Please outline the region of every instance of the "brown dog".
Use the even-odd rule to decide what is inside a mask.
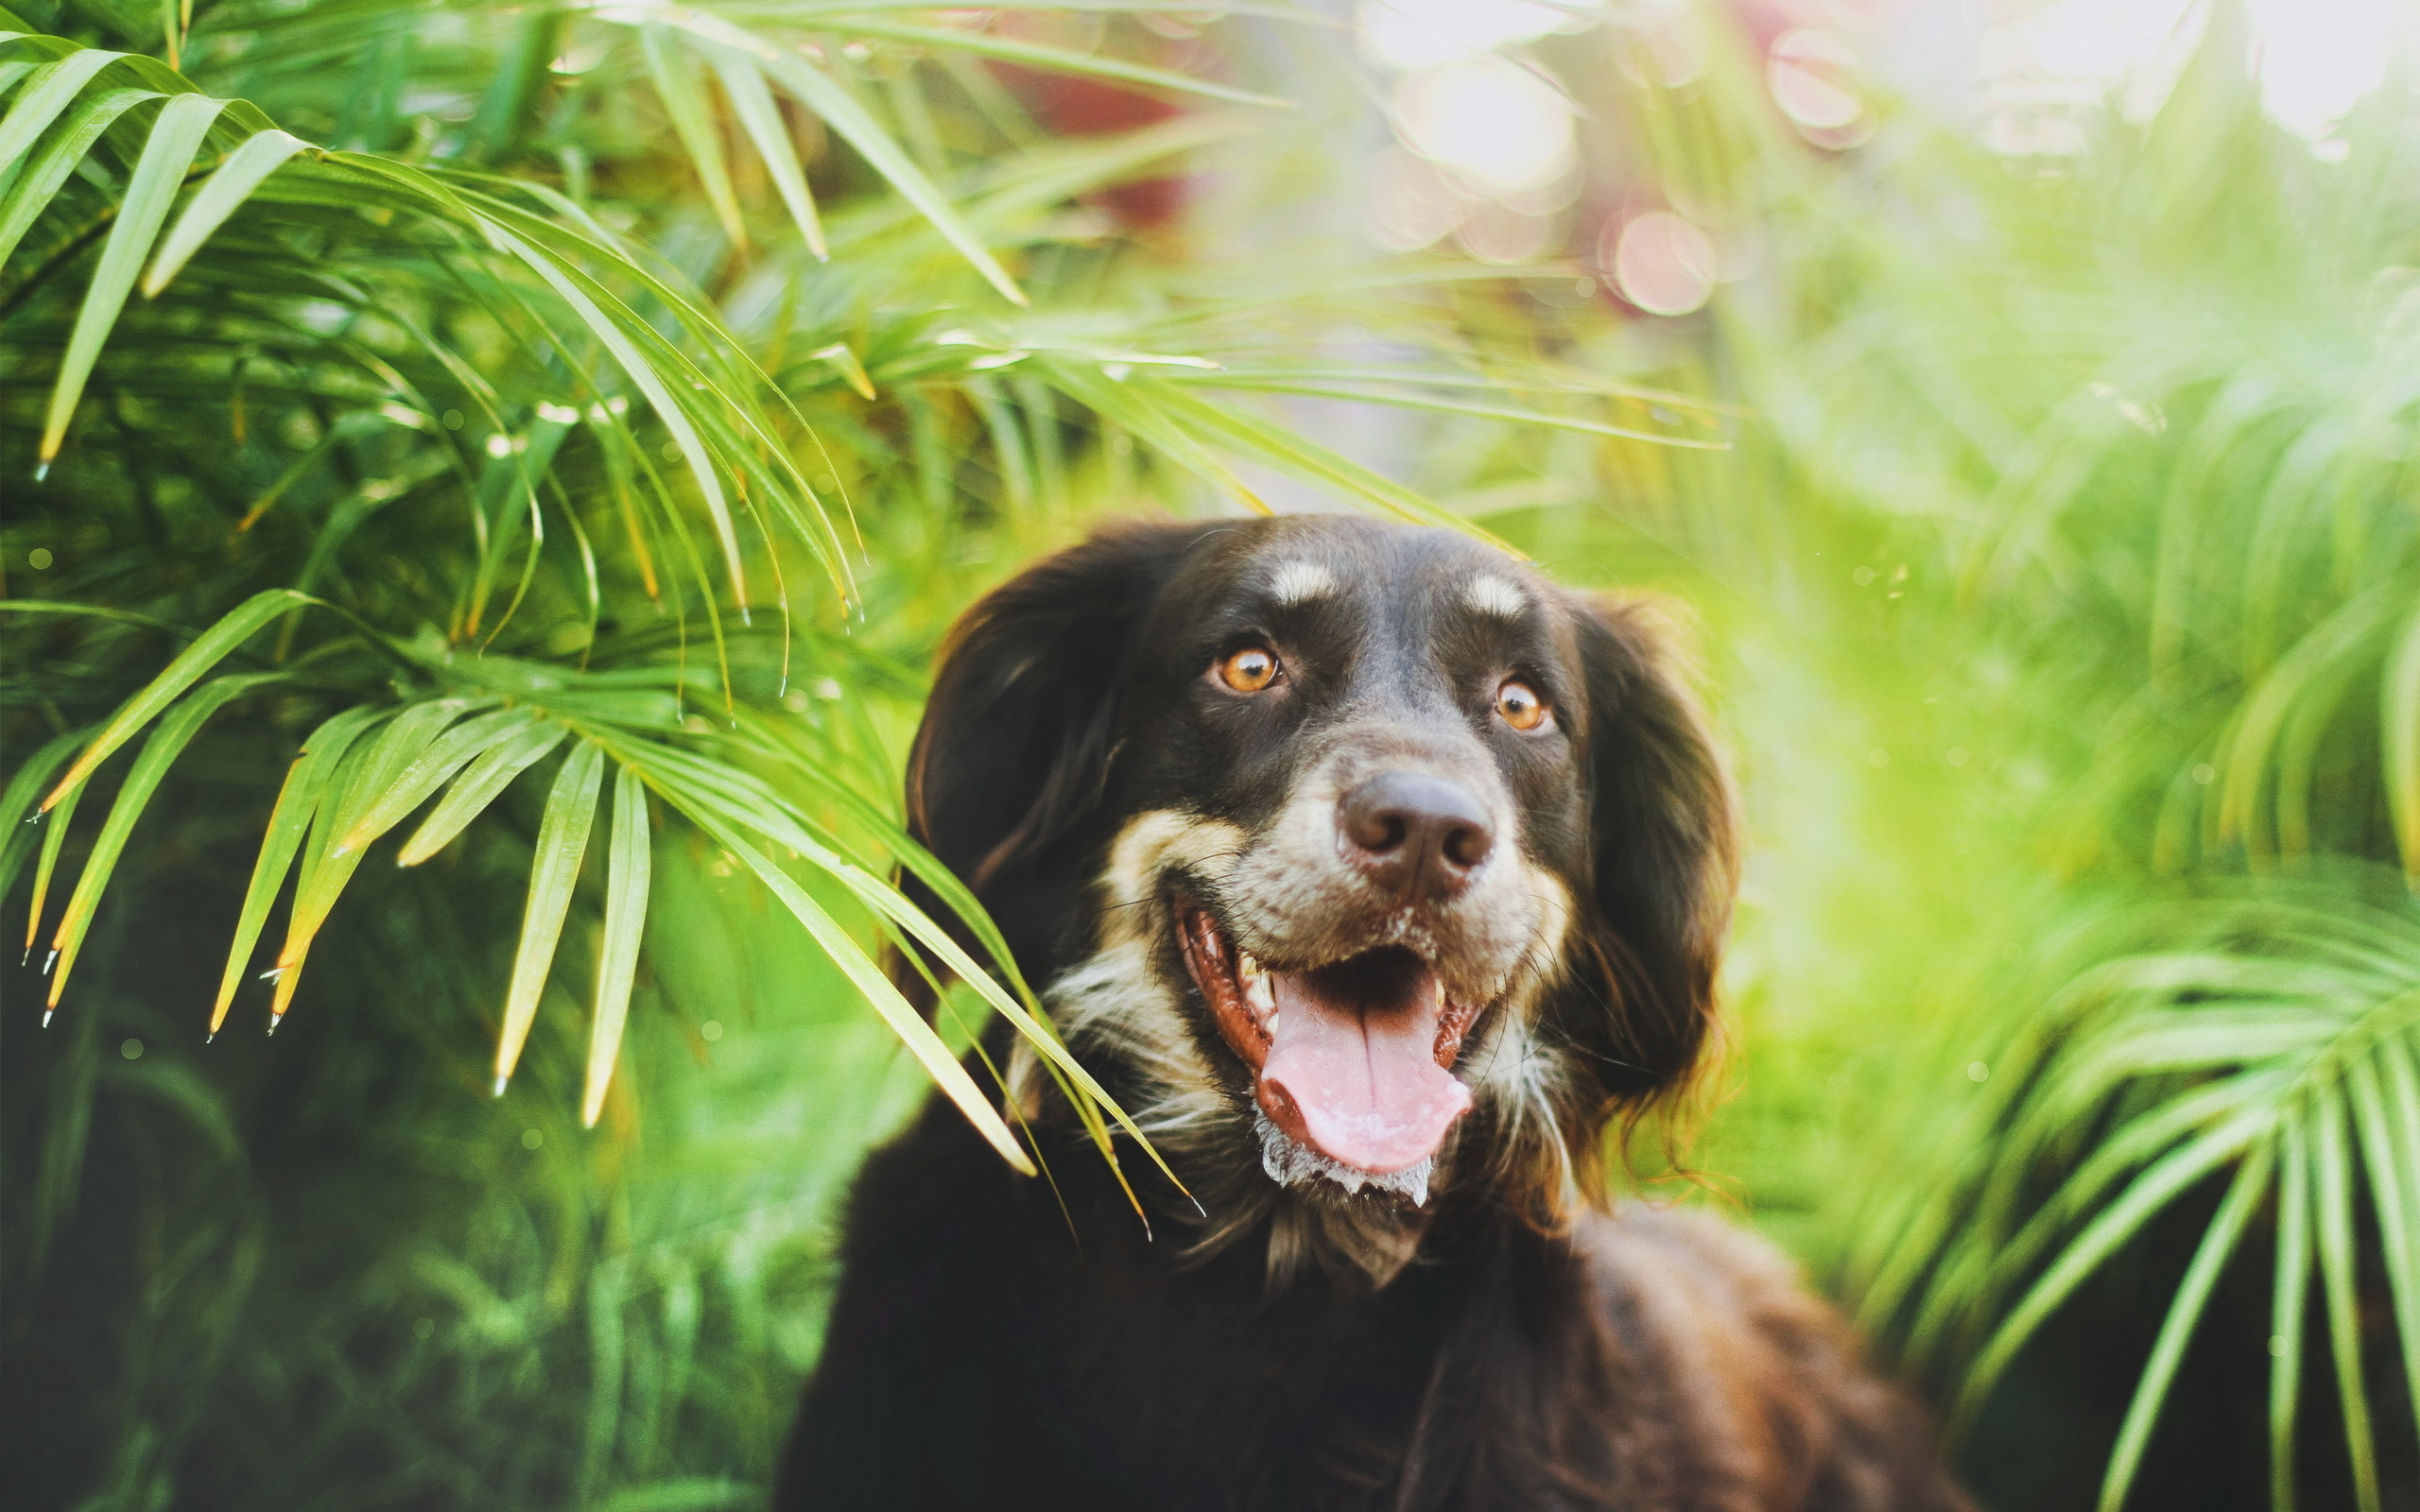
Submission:
[[[1121,528],[1044,562],[988,597],[961,624],[945,655],[912,761],[908,795],[914,832],[984,902],[1079,1055],[1146,1129],[1201,1207],[1137,1174],[1153,1238],[1028,1057],[1011,1055],[1011,1083],[1058,1186],[1016,1177],[941,1102],[867,1167],[851,1204],[841,1290],[775,1500],[782,1508],[1961,1508],[1915,1411],[1861,1369],[1845,1332],[1761,1243],[1707,1218],[1607,1208],[1602,1154],[1611,1121],[1684,1083],[1703,1051],[1737,873],[1732,799],[1703,722],[1640,613],[1578,597],[1462,536],[1336,517]]]

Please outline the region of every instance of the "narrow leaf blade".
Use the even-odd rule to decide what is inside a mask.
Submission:
[[[138,275],[139,270],[196,155],[226,102],[198,94],[173,96],[164,106],[130,181],[74,326],[53,391],[37,458],[44,465],[56,456],[89,375]]]
[[[56,959],[47,997],[48,1006],[57,1007],[106,885],[137,821],[170,767],[207,720],[229,701],[280,678],[274,673],[219,679],[202,686],[175,707],[147,739],[119,792],[88,857],[52,942]]]
[[[645,785],[634,767],[624,765],[616,775],[609,861],[607,896],[581,1113],[583,1127],[596,1125],[613,1074],[625,1024],[645,923],[650,882],[651,844]]]
[[[297,154],[313,148],[310,144],[281,129],[256,133],[240,145],[195,194],[162,243],[142,285],[145,298],[155,297],[172,281],[184,265],[269,175]]]
[[[311,602],[305,595],[277,588],[261,592],[223,616],[175,658],[151,683],[129,699],[43,801],[44,811],[54,807],[83,782],[95,768],[226,656],[285,610]]]
[[[354,740],[389,711],[373,707],[356,707],[331,717],[314,731],[290,767],[274,806],[241,906],[228,958],[211,1013],[208,1033],[214,1037],[221,1027],[270,910],[344,755]]]
[[[500,1097],[524,1048],[554,955],[586,848],[600,785],[604,751],[592,742],[580,742],[566,760],[546,800],[536,843],[527,903],[509,988],[494,1066],[494,1091]]]
[[[549,753],[569,733],[562,726],[548,721],[488,751],[472,763],[397,854],[398,866],[416,866],[435,855],[481,813],[519,775]]]

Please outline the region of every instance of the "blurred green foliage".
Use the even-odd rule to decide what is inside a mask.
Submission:
[[[1707,65],[1678,84],[1640,59],[1666,12],[1544,38],[1530,55],[1582,101],[1585,171],[1763,250],[1701,314],[1662,320],[1572,289],[1581,268],[1340,256],[1365,116],[1329,33],[1273,6],[1213,24],[1079,5],[1000,27],[875,3],[541,7],[230,0],[215,7],[26,6],[0,51],[0,597],[7,903],[35,917],[0,1020],[0,1297],[5,1474],[46,1505],[717,1507],[758,1497],[819,1330],[836,1200],[857,1159],[931,1085],[846,968],[898,936],[896,767],[939,634],[978,590],[1108,511],[1233,509],[1291,479],[1347,506],[1484,527],[1571,582],[1661,590],[1688,620],[1738,755],[1755,845],[1729,979],[1736,1022],[1689,1160],[1842,1294],[1965,1435],[1964,1468],[1994,1505],[2408,1505],[2420,1487],[2420,556],[2413,540],[2415,100],[2395,81],[2363,103],[2331,163],[2263,120],[2229,6],[2155,118],[2095,120],[2080,153],[2014,160],[1873,92],[1871,141],[1811,146],[1771,106],[1754,48],[1712,7],[1683,11]],[[289,810],[302,888],[334,900],[321,931],[227,948],[289,761],[338,720],[373,721],[319,811]],[[420,867],[340,846],[395,781],[477,771],[528,719],[563,741]],[[17,822],[195,635],[251,603],[253,630],[150,725],[39,822]],[[580,763],[647,791],[644,939],[608,800],[581,855],[563,850]],[[1095,135],[1060,130],[1033,81],[1078,75],[1179,102]],[[1325,443],[1338,401],[1419,418],[1383,468]],[[292,1004],[277,1037],[202,1040],[215,988],[285,960],[286,977],[237,994],[231,1029]],[[1174,225],[1115,197],[1162,174],[1207,168]],[[634,949],[627,1031],[592,1038],[603,962]],[[936,1024],[956,1050],[992,1007],[961,986]],[[527,1010],[527,1051],[495,1063],[509,999]]]

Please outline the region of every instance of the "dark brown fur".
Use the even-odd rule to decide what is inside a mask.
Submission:
[[[1011,1174],[944,1103],[871,1161],[853,1196],[832,1328],[784,1468],[778,1507],[1487,1508],[1759,1511],[1963,1507],[1914,1408],[1860,1366],[1853,1340],[1767,1246],[1709,1217],[1605,1204],[1601,1156],[1610,1122],[1684,1086],[1705,1050],[1737,869],[1732,801],[1713,743],[1645,610],[1579,599],[1461,537],[1357,522],[1301,520],[1113,530],[1037,566],[978,605],[950,641],[909,769],[913,831],[985,902],[1030,980],[1061,984],[1053,1005],[1090,1069],[1142,1119],[1206,1214],[1124,1152],[1154,1229],[1148,1237],[1115,1180],[1040,1077],[1015,1078],[1056,1187]],[[1496,898],[1564,897],[1452,1068],[1479,1097],[1440,1152],[1429,1202],[1262,1174],[1247,1069],[1213,1029],[1168,936],[1168,880],[1233,910],[1236,929],[1352,903],[1286,892],[1304,867],[1280,866],[1277,894],[1254,895],[1248,858],[1287,843],[1321,772],[1376,749],[1491,793],[1520,850],[1498,864]],[[1281,645],[1301,676],[1281,703],[1206,702],[1195,679],[1238,635]],[[1510,738],[1470,693],[1508,671],[1538,686],[1563,723],[1536,739]],[[1271,567],[1308,561],[1332,586],[1306,605],[1269,589]],[[1136,838],[1153,826],[1193,837],[1130,876]],[[1477,927],[1439,903],[1440,939]]]

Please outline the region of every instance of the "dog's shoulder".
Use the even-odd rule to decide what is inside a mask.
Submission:
[[[1587,1275],[1620,1397],[1662,1399],[1672,1450],[1672,1504],[1711,1509],[1804,1508],[1808,1512],[1879,1512],[1971,1506],[1943,1471],[1928,1422],[1908,1396],[1869,1368],[1845,1320],[1808,1290],[1797,1266],[1769,1242],[1738,1226],[1700,1211],[1634,1203],[1581,1220],[1571,1237]]]

